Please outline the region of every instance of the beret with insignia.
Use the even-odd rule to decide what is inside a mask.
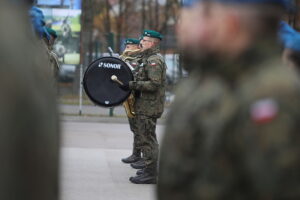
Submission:
[[[140,40],[133,38],[127,38],[125,41],[125,45],[132,44],[139,44],[140,42]]]
[[[161,40],[162,40],[163,36],[158,32],[153,30],[144,30],[143,35],[144,36],[145,36],[153,38],[157,38]]]

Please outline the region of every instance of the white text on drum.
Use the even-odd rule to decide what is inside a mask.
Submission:
[[[98,68],[99,67],[101,67],[115,69],[121,69],[121,64],[115,64],[109,63],[99,62]]]

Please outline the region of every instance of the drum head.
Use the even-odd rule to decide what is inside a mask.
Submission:
[[[125,62],[120,59],[113,57],[103,57],[96,60],[89,65],[84,75],[83,84],[86,93],[91,100],[96,104],[100,106],[107,107],[111,107],[119,105],[127,99],[131,92],[129,91],[125,91],[118,87],[118,84],[111,80],[111,76],[113,75],[117,76],[120,81],[125,84],[128,84],[128,82],[133,80],[133,75],[130,69]]]

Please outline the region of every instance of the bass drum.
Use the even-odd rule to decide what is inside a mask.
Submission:
[[[111,76],[114,75],[124,84],[128,84],[128,82],[134,80],[133,75],[130,69],[125,62],[118,58],[112,57],[103,57],[96,60],[91,63],[88,67],[84,74],[83,83],[84,89],[91,101],[100,106],[105,107],[111,107],[119,105],[127,99],[131,92],[132,91],[125,91],[118,87],[118,84],[111,80]]]

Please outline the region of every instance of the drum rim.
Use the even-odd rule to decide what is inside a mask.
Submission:
[[[110,56],[106,56],[99,58],[90,63],[85,71],[82,83],[84,88],[84,90],[87,95],[92,102],[97,105],[103,107],[108,107],[106,108],[113,107],[120,105],[130,96],[131,92],[132,91],[128,91],[128,94],[125,96],[123,101],[119,103],[110,104],[108,105],[104,103],[100,103],[96,100],[94,99],[90,93],[87,88],[86,82],[87,77],[86,77],[89,70],[94,63],[99,61],[101,59],[109,59],[114,58],[112,59],[117,59],[125,64],[128,68],[130,70],[129,66],[121,59],[116,57]],[[130,75],[132,81],[134,78],[132,72]]]

